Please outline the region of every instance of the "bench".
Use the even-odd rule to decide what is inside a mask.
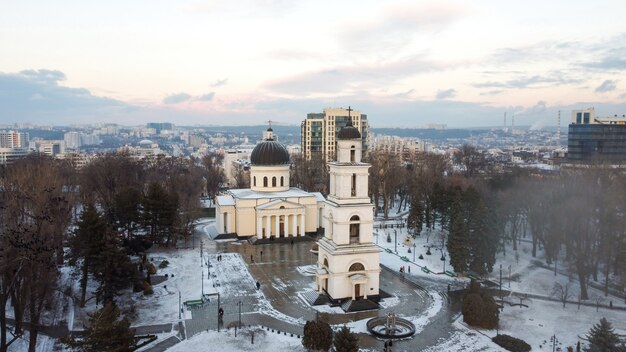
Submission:
[[[430,273],[431,271],[425,266],[420,269],[425,273]]]
[[[476,281],[480,280],[480,278],[474,275],[470,274],[467,275],[468,278],[474,280],[478,280]]]
[[[387,253],[392,253],[392,251],[391,250],[387,248],[388,249],[385,249]]]
[[[445,274],[450,277],[457,277],[457,274],[451,271],[445,271]]]
[[[409,262],[409,260],[406,256],[402,256],[401,259],[402,260],[406,262]]]
[[[189,300],[184,302],[184,305],[188,307],[189,308],[199,307],[199,306],[203,305],[204,301],[203,303],[202,299],[199,299],[195,300]]]

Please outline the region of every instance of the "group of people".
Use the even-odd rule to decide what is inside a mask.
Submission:
[[[217,259],[217,261],[221,261],[222,259],[222,255],[220,254],[218,254]]]
[[[392,351],[393,341],[391,340],[387,340],[389,341],[385,341],[384,346],[384,352],[390,352]]]
[[[401,266],[399,271],[400,273],[404,273],[405,271],[405,266]],[[408,273],[412,272],[410,270],[410,266],[407,266],[408,269]]]

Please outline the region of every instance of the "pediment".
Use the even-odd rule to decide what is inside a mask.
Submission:
[[[256,206],[257,211],[258,210],[278,210],[282,207],[286,209],[304,209],[304,206],[300,204],[288,201],[281,199],[278,199]]]

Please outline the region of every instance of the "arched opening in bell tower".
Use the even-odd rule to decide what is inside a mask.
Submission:
[[[349,229],[350,237],[350,244],[352,244],[359,243],[360,229],[360,220],[359,216],[355,215],[350,218],[350,231]]]

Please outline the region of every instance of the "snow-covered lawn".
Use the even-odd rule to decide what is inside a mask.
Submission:
[[[174,352],[201,351],[211,351],[211,350],[224,352],[245,351],[271,352],[284,351],[304,352],[306,350],[302,345],[301,339],[287,335],[279,334],[264,330],[259,327],[253,327],[237,331],[237,337],[234,336],[234,329],[228,330],[222,330],[221,332],[211,331],[201,333],[187,340],[181,342],[168,350]],[[252,342],[252,332],[254,332],[254,345]]]
[[[522,339],[531,345],[533,351],[552,351],[551,337],[556,334],[557,346],[565,350],[567,346],[575,346],[578,341],[585,342],[581,337],[585,336],[594,323],[598,323],[603,316],[612,323],[616,333],[624,335],[626,331],[626,315],[624,311],[601,309],[596,312],[596,308],[582,306],[578,310],[577,305],[569,304],[563,308],[561,303],[536,300],[526,302],[530,308],[507,307],[500,313],[500,333],[510,335]],[[472,336],[472,340],[482,340],[482,344],[489,345],[490,338],[496,335],[496,330],[472,329],[462,322],[462,316],[453,325],[466,332],[465,336],[480,331],[476,336]]]

